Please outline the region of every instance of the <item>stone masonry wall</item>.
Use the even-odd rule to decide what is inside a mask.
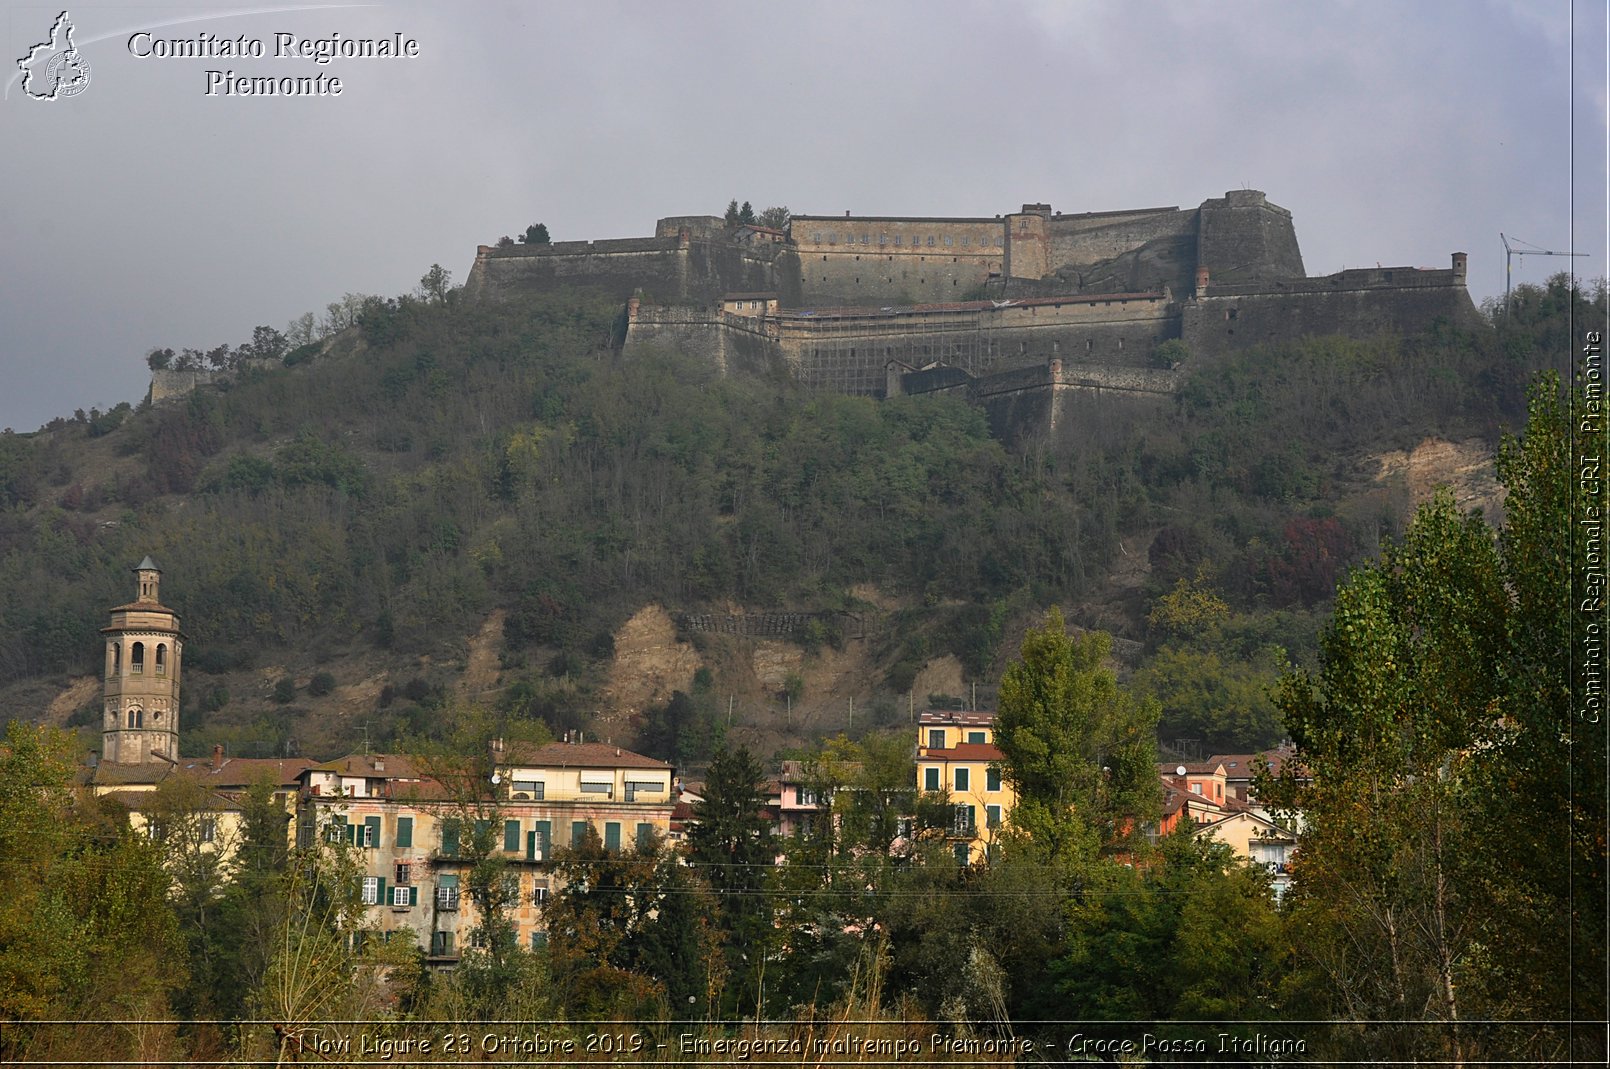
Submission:
[[[1205,201],[1199,210],[1197,266],[1206,268],[1223,283],[1262,281],[1304,278],[1304,271],[1290,212],[1267,202],[1263,193],[1251,189],[1227,192],[1226,197]]]
[[[1453,271],[1396,268],[1343,272],[1327,277],[1300,280],[1277,287],[1218,286],[1210,282],[1206,296],[1184,304],[1181,315],[1181,335],[1191,353],[1205,356],[1310,336],[1337,335],[1364,338],[1385,334],[1411,334],[1424,331],[1437,319],[1467,330],[1481,330],[1484,325],[1464,285]]]

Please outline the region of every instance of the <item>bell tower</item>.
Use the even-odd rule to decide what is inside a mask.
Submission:
[[[137,577],[137,600],[111,609],[111,624],[101,630],[106,638],[102,760],[130,765],[178,760],[178,725],[182,639],[177,614],[159,603],[160,570],[148,555],[134,570]]]

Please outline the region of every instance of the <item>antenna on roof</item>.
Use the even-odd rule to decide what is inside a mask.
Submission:
[[[365,756],[369,755],[368,725],[366,721],[360,726],[363,733],[363,751]]]

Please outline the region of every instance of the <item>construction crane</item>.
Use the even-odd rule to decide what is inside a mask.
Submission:
[[[1512,247],[1511,241],[1526,245],[1533,245],[1520,239],[1510,239],[1501,232],[1500,236],[1506,251],[1506,282],[1504,307],[1507,311],[1509,306],[1511,287],[1511,268],[1512,258],[1516,256],[1533,255],[1584,257],[1589,253],[1573,252],[1560,252],[1542,249],[1535,246],[1523,249]]]

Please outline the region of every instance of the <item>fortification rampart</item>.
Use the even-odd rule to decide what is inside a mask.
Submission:
[[[1288,341],[1308,336],[1341,335],[1361,337],[1422,332],[1438,321],[1466,330],[1481,330],[1485,326],[1465,286],[1465,256],[1456,252],[1452,269],[1379,268],[1342,271],[1333,275],[1265,284],[1219,285],[1210,278],[1204,291],[1181,307],[1180,334],[1191,353],[1205,355]]]
[[[1250,346],[1314,335],[1421,331],[1439,319],[1471,327],[1481,323],[1465,289],[1464,256],[1456,253],[1452,270],[1371,269],[1306,278],[1291,214],[1254,190],[1236,190],[1192,208],[1164,207],[1063,216],[1046,204],[1024,204],[1020,211],[990,217],[794,216],[787,233],[727,227],[713,215],[661,219],[652,238],[480,250],[468,287],[472,296],[499,296],[562,285],[587,285],[623,297],[633,293],[625,348],[630,355],[668,346],[697,355],[721,371],[786,372],[810,387],[877,396],[926,382],[934,389],[961,388],[997,415],[1043,404],[1051,422],[1064,393],[1158,397],[1173,389],[1168,373],[1153,366],[1160,343],[1181,338],[1194,362]],[[766,309],[731,298],[767,293]],[[722,295],[747,314],[722,313]],[[1065,370],[1041,382],[1051,361]]]
[[[740,247],[730,242],[693,236],[685,229],[672,237],[632,238],[503,247],[480,246],[464,289],[470,299],[508,300],[525,293],[543,292],[568,287],[591,289],[622,300],[641,290],[665,302],[684,301],[707,303],[732,290],[779,290],[776,264],[782,252],[779,246]]]
[[[200,387],[209,386],[225,378],[231,377],[231,373],[226,371],[188,370],[154,369],[152,373],[148,397],[152,404],[157,404],[169,399],[185,395]]]
[[[153,404],[159,404],[165,401],[184,396],[200,388],[218,387],[231,381],[242,371],[271,369],[284,366],[279,359],[246,359],[229,368],[208,370],[192,369],[152,369],[148,400]],[[327,343],[320,352],[327,351]]]
[[[1262,192],[1251,190],[1228,192],[1225,197],[1205,201],[1199,209],[1197,267],[1204,267],[1226,283],[1253,282],[1303,278],[1305,274],[1290,212],[1268,202]]]

